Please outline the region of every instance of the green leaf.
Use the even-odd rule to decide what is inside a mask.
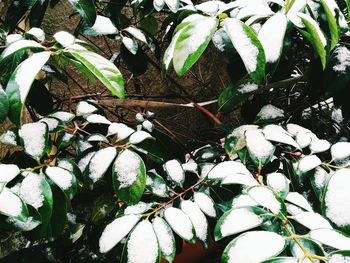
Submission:
[[[68,62],[70,63],[78,69],[81,73],[85,75],[90,82],[94,85],[96,85],[96,80],[94,76],[88,68],[86,67],[80,62],[76,60],[71,58],[67,58]]]
[[[218,104],[219,108],[218,111],[227,112],[232,111],[234,108],[238,107],[240,103],[248,98],[252,93],[253,92],[258,89],[258,85],[253,82],[254,81],[248,80],[243,80],[233,84],[232,84],[225,88],[221,93],[218,99]]]
[[[342,230],[348,234],[350,230],[350,214],[343,212],[347,203],[350,202],[350,197],[346,189],[350,188],[350,169],[342,169],[336,170],[334,174],[330,178],[326,187],[324,191],[322,203],[322,207],[323,213],[338,229]]]
[[[93,0],[69,0],[69,1],[73,6],[75,10],[79,12],[79,13],[83,19],[89,26],[93,26],[96,20],[96,15],[97,17],[96,10]]]
[[[214,235],[216,242],[228,236],[234,235],[257,227],[264,223],[268,218],[271,218],[271,214],[267,213],[267,211],[258,207],[250,206],[251,207],[245,207],[234,208],[224,213],[219,219],[216,224],[214,231]]]
[[[207,17],[196,14],[184,19],[192,19],[188,24],[181,32],[176,42],[173,54],[173,65],[176,72],[178,76],[182,76],[184,74],[194,65],[205,50],[209,43],[217,28],[218,24],[218,19],[214,17]]]
[[[237,263],[256,262],[260,262],[269,258],[277,255],[281,253],[284,249],[286,243],[285,239],[281,236],[275,233],[266,231],[253,231],[242,234],[230,242],[225,249],[222,255],[221,262],[224,263],[229,263],[233,262]],[[267,251],[266,248],[267,244],[272,244],[273,242],[274,246],[269,246]],[[254,252],[252,252],[252,248],[254,248]]]
[[[48,237],[56,237],[60,235],[64,229],[66,225],[67,219],[67,201],[65,193],[57,186],[53,184],[52,183],[51,188],[53,196],[53,205],[52,214],[50,219],[50,223],[47,234]]]
[[[15,194],[8,188],[4,187],[0,193],[0,214],[2,214],[8,216],[13,217],[18,220],[23,221],[27,220],[28,214],[28,209],[24,202]]]
[[[18,133],[21,140],[21,143],[24,148],[25,152],[30,156],[36,160],[38,160],[45,155],[48,150],[49,146],[48,140],[49,140],[48,135],[49,133],[47,124],[38,122],[36,123],[29,123],[25,124],[19,129]]]
[[[301,13],[297,13],[297,14],[301,19],[307,30],[307,32],[301,31],[304,37],[308,40],[320,57],[323,69],[325,69],[326,65],[326,51],[327,41],[324,35],[316,21],[308,15],[306,14]]]
[[[9,103],[7,95],[4,90],[0,87],[0,123],[4,121],[6,118],[8,114],[9,107]]]
[[[125,150],[117,156],[112,169],[113,177],[113,184],[114,190],[118,197],[122,200],[128,204],[135,204],[140,201],[145,189],[146,183],[146,170],[145,165],[142,159],[139,155],[132,151],[129,150]]]
[[[153,16],[149,16],[144,18],[143,18],[140,23],[141,28],[147,32],[153,35],[155,35],[158,31],[158,23],[157,19]]]
[[[322,5],[327,18],[328,24],[329,29],[331,36],[330,50],[334,49],[336,46],[339,40],[339,35],[337,22],[336,18],[336,14],[333,6],[331,6],[330,1],[322,0],[320,0],[321,5]]]
[[[69,49],[70,54],[78,60],[96,76],[110,91],[114,95],[120,98],[124,98],[124,81],[122,76],[120,72],[114,64],[108,60],[101,56],[97,54],[90,51],[84,50],[77,50]]]
[[[320,256],[324,256],[326,254],[325,253],[322,247],[316,242],[312,240],[305,238],[300,238],[299,241],[307,251],[311,254]],[[301,249],[299,245],[293,240],[291,240],[290,243],[290,247],[291,253],[292,255],[300,260],[302,260],[305,258],[305,254],[304,253]]]
[[[234,18],[228,18],[224,20],[224,28],[231,40],[233,45],[237,51],[241,58],[249,74],[255,83],[261,83],[265,76],[265,66],[266,60],[264,50],[254,31],[250,27],[246,25],[241,21]]]
[[[10,120],[18,126],[23,122],[21,121],[23,108],[28,94],[30,90],[32,84],[36,76],[47,61],[50,57],[50,52],[41,52],[34,54],[21,63],[15,70],[12,74],[6,88],[6,92],[9,100],[9,116]]]

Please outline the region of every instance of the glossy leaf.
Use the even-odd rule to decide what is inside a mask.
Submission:
[[[93,1],[91,0],[69,0],[69,1],[73,6],[76,11],[78,11],[81,16],[86,23],[91,26],[94,25],[94,24],[96,20],[96,9]]]

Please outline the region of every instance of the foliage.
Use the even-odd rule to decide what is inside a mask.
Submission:
[[[350,258],[350,222],[348,190],[350,186],[350,143],[345,139],[317,128],[313,130],[292,123],[301,119],[318,120],[328,114],[319,101],[333,97],[334,105],[342,107],[344,117],[350,116],[346,93],[350,79],[350,51],[347,46],[349,30],[343,6],[331,0],[309,1],[296,0],[252,1],[247,0],[194,2],[181,0],[148,0],[118,1],[69,0],[80,20],[73,34],[61,30],[48,39],[40,27],[48,6],[54,8],[58,1],[12,1],[0,30],[4,45],[0,57],[0,123],[8,118],[15,126],[0,135],[0,143],[15,147],[0,163],[0,229],[22,232],[30,242],[29,249],[14,253],[8,258],[17,262],[27,253],[34,253],[44,261],[159,262],[161,257],[171,263],[181,250],[183,242],[199,242],[206,248],[214,241],[225,245],[220,262],[348,262]],[[114,98],[125,99],[124,70],[120,71],[122,60],[130,72],[136,76],[145,75],[149,62],[179,87],[171,76],[171,69],[180,77],[189,73],[211,45],[227,65],[231,83],[220,93],[216,115],[187,97],[188,102],[215,122],[225,138],[197,148],[180,145],[171,132],[171,137],[156,128],[154,112],[144,111],[136,113],[137,126],[126,125],[127,120],[113,121],[105,106],[94,100],[80,100],[73,114],[70,109],[54,109],[53,104],[61,102],[47,88],[52,78],[68,84],[67,68],[73,67],[95,85],[102,84]],[[292,98],[298,109],[281,109],[269,104],[267,91],[286,86],[293,86],[301,80],[306,81],[308,86]],[[218,117],[239,107],[243,101],[242,116],[250,125],[222,125]],[[118,52],[109,56],[92,40],[95,36],[118,44]],[[306,74],[290,78],[290,69],[305,67]],[[33,122],[22,123],[25,107],[31,114]],[[334,117],[332,123],[340,131],[340,121]],[[260,102],[259,92],[267,95]],[[326,127],[321,120],[315,127]],[[163,21],[159,31],[158,20]],[[310,107],[305,109],[306,98]],[[283,80],[271,84],[270,80]],[[85,94],[80,98],[90,98]]]

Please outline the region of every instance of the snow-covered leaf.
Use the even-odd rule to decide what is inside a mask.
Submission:
[[[124,215],[136,214],[135,215],[141,214],[149,210],[154,204],[155,203],[146,203],[141,201],[134,205],[127,206],[124,211]]]
[[[173,261],[176,253],[176,246],[174,237],[172,231],[170,227],[163,218],[159,217],[157,217],[152,221],[153,228],[157,237],[162,258],[163,258],[168,261],[171,262]]]
[[[255,186],[248,189],[248,195],[261,206],[269,209],[272,213],[277,214],[279,214],[283,208],[283,206],[282,202],[278,199],[277,198],[273,191],[269,188],[264,186]]]
[[[245,175],[250,177],[252,176],[248,169],[247,169],[243,163],[236,161],[225,161],[218,164],[208,172],[207,178],[210,180],[222,180],[230,176],[234,177],[238,175]]]
[[[195,192],[193,197],[195,202],[199,207],[202,211],[204,213],[208,216],[211,217],[215,218],[216,217],[216,213],[215,204],[212,198],[206,194],[201,192]]]
[[[127,138],[133,133],[135,132],[135,130],[122,123],[112,123],[108,128],[108,135],[106,136],[111,136],[116,135],[117,139],[117,141],[121,141]]]
[[[319,214],[314,212],[303,212],[296,214],[293,218],[294,220],[311,230],[319,228],[328,228],[332,229],[332,227],[330,223],[324,218]]]
[[[136,55],[138,49],[138,45],[137,41],[133,38],[125,37],[123,37],[122,40],[123,45],[134,55]]]
[[[313,212],[313,210],[311,206],[307,200],[304,196],[297,192],[289,192],[285,199],[287,201],[304,209],[309,212]]]
[[[311,254],[320,256],[324,256],[325,254],[321,245],[316,242],[306,238],[301,238],[303,239],[299,239],[300,244]],[[299,262],[310,263],[312,262],[307,258],[305,258],[305,254],[303,250],[301,249],[299,244],[298,244],[293,240],[291,240],[290,246],[291,254],[295,257],[299,259]]]
[[[230,242],[225,249],[222,256],[222,263],[239,263],[256,262],[260,262],[264,260],[277,255],[282,252],[285,246],[286,241],[283,237],[275,233],[266,231],[253,231],[242,234]],[[254,248],[254,253],[252,253],[252,248]]]
[[[77,104],[76,111],[77,116],[86,116],[94,113],[98,111],[99,109],[94,105],[91,102],[87,101],[81,101]]]
[[[177,208],[171,207],[165,209],[164,214],[165,219],[170,226],[180,237],[189,242],[192,242],[195,237],[194,233],[194,229],[191,221],[187,215],[181,210]]]
[[[313,154],[327,151],[330,147],[331,146],[329,142],[328,141],[323,139],[324,140],[317,139],[319,138],[313,137],[311,143],[309,146],[310,150],[312,153]]]
[[[323,212],[326,217],[334,224],[340,229],[345,231],[350,231],[350,213],[349,209],[347,209],[350,205],[350,197],[349,193],[350,181],[350,169],[344,168],[336,171],[330,178],[324,192],[324,198],[322,204]]]
[[[350,250],[350,237],[337,230],[331,229],[326,228],[326,229],[319,228],[311,231],[309,233],[310,238],[325,245],[338,249],[343,250]]]
[[[69,0],[69,1],[73,6],[75,10],[79,12],[80,16],[83,18],[84,22],[91,26],[95,23],[96,17],[96,10],[94,2],[91,0]]]
[[[203,246],[207,246],[209,241],[209,237],[208,222],[204,214],[196,203],[189,200],[183,200],[180,205],[181,209],[189,218],[194,228],[196,237],[205,245]]]
[[[127,251],[127,262],[140,263],[154,263],[159,262],[159,251],[157,238],[151,223],[147,220],[142,220],[144,221],[139,222],[131,233],[128,239],[126,247]]]
[[[306,155],[308,156],[304,156],[299,162],[298,165],[298,169],[301,173],[305,173],[314,169],[320,165],[321,165],[322,162],[321,161],[316,155]]]
[[[73,173],[67,170],[60,167],[49,167],[45,170],[45,174],[65,193],[68,198],[72,199],[77,191],[77,182],[75,177]]]
[[[64,123],[72,121],[75,117],[76,116],[72,113],[63,111],[59,111],[52,113],[46,116],[51,117],[53,117],[58,119]]]
[[[137,144],[149,139],[154,139],[154,137],[152,137],[152,135],[147,132],[143,131],[135,131],[129,138],[129,143],[133,144]]]
[[[158,11],[158,12],[162,10],[165,4],[164,0],[153,0],[153,5],[156,11]]]
[[[45,51],[45,52],[36,53],[31,56],[18,65],[15,70],[12,74],[7,84],[6,89],[6,93],[8,97],[9,103],[9,116],[10,120],[18,126],[22,125],[22,114],[23,108],[25,104],[27,96],[29,92],[33,82],[36,76],[47,61],[50,57],[50,52]]]
[[[25,151],[27,154],[37,160],[39,160],[46,152],[48,145],[48,128],[46,124],[44,123],[36,122],[38,123],[29,123],[25,124],[19,129],[18,133]]]
[[[16,218],[17,219],[23,221],[25,221],[28,216],[28,211],[27,207],[20,198],[9,189],[5,186],[2,191],[0,193],[0,214]]]
[[[60,45],[64,47],[68,47],[74,45],[76,40],[75,36],[67,32],[63,31],[59,31],[53,35],[53,37]]]
[[[335,251],[329,254],[328,257],[328,263],[348,263],[350,260],[350,251],[346,250],[348,251]]]
[[[264,49],[267,64],[268,63],[275,63],[279,60],[283,47],[284,37],[287,27],[287,18],[285,14],[278,12],[266,21],[263,25],[259,32],[258,37]]]
[[[115,161],[112,169],[113,177],[113,184],[114,190],[119,198],[128,204],[135,204],[140,201],[145,189],[146,183],[146,170],[145,165],[143,161],[139,155],[134,152],[130,150],[123,150],[117,157]]]
[[[169,9],[174,13],[176,13],[178,10],[180,5],[180,1],[178,0],[164,0]]]
[[[231,40],[233,45],[239,54],[243,61],[248,72],[252,78],[256,83],[260,83],[263,79],[265,74],[265,56],[263,48],[254,31],[249,27],[239,20],[234,18],[228,18],[224,20],[224,28]]]
[[[268,105],[264,105],[258,113],[256,117],[256,121],[257,123],[261,123],[275,121],[285,118],[285,114],[283,110],[271,104],[266,104]]]
[[[350,155],[350,142],[338,142],[333,145],[332,144],[331,151],[332,159],[335,161],[340,161],[345,159],[349,157]]]
[[[282,173],[274,172],[275,173],[271,173],[267,174],[267,185],[272,188],[275,192],[279,192],[280,193],[284,196],[289,192],[289,186],[290,180],[284,175]]]
[[[0,143],[12,146],[16,146],[18,145],[18,141],[17,134],[13,129],[10,129],[5,132],[6,133],[1,134],[0,139]]]
[[[57,131],[57,130],[61,124],[60,120],[56,118],[52,117],[45,117],[41,119],[40,118],[39,122],[42,122],[47,124],[49,132],[52,132]]]
[[[260,167],[264,166],[267,162],[269,162],[273,155],[275,150],[275,146],[271,144],[268,140],[266,140],[262,130],[247,130],[245,133],[245,138],[248,151],[250,156],[253,160],[256,165],[256,166]]]
[[[92,114],[86,117],[87,122],[95,124],[103,124],[110,125],[111,123],[107,118],[99,114]]]
[[[184,26],[183,23],[187,23],[177,39],[174,49],[173,56],[173,65],[176,72],[180,77],[184,74],[192,67],[202,54],[208,45],[212,37],[216,30],[218,23],[218,19],[214,17],[208,17],[195,14],[191,16],[195,16],[197,17],[189,22],[182,22],[178,27]]]
[[[299,145],[297,143],[286,130],[284,130],[281,126],[272,124],[270,125],[268,125],[263,128],[263,132],[266,139],[272,141],[276,142],[290,145],[296,148],[296,149],[300,149]]]
[[[93,157],[90,159],[86,173],[93,183],[94,183],[101,179],[108,169],[112,163],[117,154],[117,150],[113,147],[106,147],[108,148],[101,149],[95,153]]]
[[[182,186],[183,183],[185,179],[185,174],[181,164],[178,160],[175,159],[167,161],[164,165],[164,170],[165,170],[167,174],[174,183],[180,186]]]
[[[108,143],[108,140],[104,135],[96,133],[94,134],[89,135],[86,139],[88,142],[103,142]]]
[[[132,229],[140,219],[139,216],[135,215],[126,215],[128,216],[123,216],[116,219],[106,226],[99,240],[99,248],[101,253],[105,253],[109,251],[123,239]]]
[[[19,175],[20,174],[20,170],[18,166],[13,164],[0,164],[0,183],[5,183],[5,184],[9,182]]]
[[[22,39],[24,40],[19,40],[15,42],[10,45],[5,49],[3,51],[0,56],[0,62],[19,51],[27,49],[44,49],[44,47],[40,44],[35,41],[31,40],[26,40]]]
[[[255,207],[251,206],[252,207],[246,207],[234,208],[224,213],[220,218],[217,223],[215,227],[214,233],[216,241],[220,240],[225,237],[237,234],[256,227],[260,226],[266,220],[267,216],[267,212],[259,207]]]
[[[146,187],[147,189],[155,195],[159,197],[168,197],[169,195],[168,188],[165,181],[161,176],[157,174],[155,170],[151,170],[147,172]]]

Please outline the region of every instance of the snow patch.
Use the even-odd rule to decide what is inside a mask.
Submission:
[[[214,202],[207,194],[199,192],[195,192],[197,193],[194,193],[194,200],[195,202],[199,207],[202,211],[202,212],[211,217],[215,218],[216,216],[216,212],[214,204]]]
[[[189,218],[184,212],[177,208],[171,207],[167,208],[166,208],[164,212],[164,216],[166,220],[172,229],[181,237],[186,240],[192,240],[194,237],[193,226]]]
[[[100,179],[101,179],[104,174],[105,173],[117,154],[117,150],[113,147],[107,147],[96,152],[94,156],[90,159],[88,171],[89,171],[89,177],[94,183]]]
[[[42,181],[42,175],[37,174],[33,173],[29,173],[23,180],[20,187],[19,193],[21,197],[25,202],[25,203],[29,204],[35,208],[37,209],[41,207],[43,205],[44,199],[44,198],[41,187]]]
[[[125,188],[131,186],[137,179],[139,173],[141,162],[140,157],[135,153],[129,150],[124,150],[117,158],[114,164],[114,170],[117,174],[117,178],[116,178],[119,182],[120,186],[118,187],[122,188]]]

